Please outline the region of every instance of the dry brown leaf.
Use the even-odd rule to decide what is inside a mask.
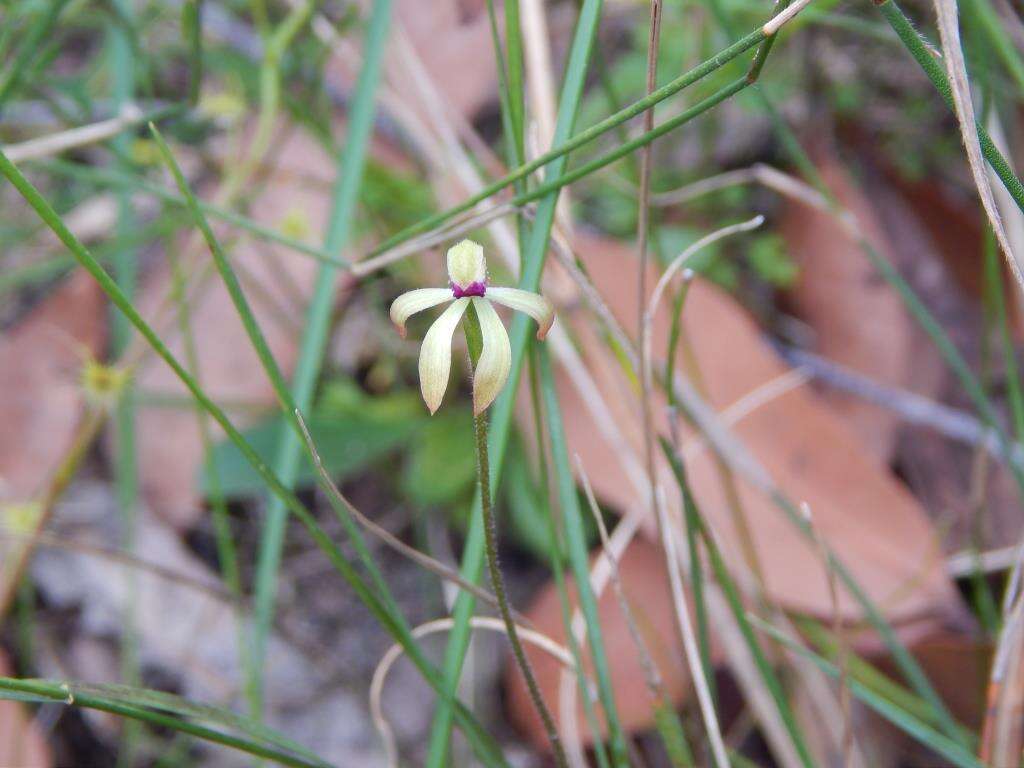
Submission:
[[[242,403],[250,407],[243,411],[227,408],[239,425],[250,424],[275,402],[272,388],[260,364],[222,282],[217,276],[191,307],[191,319],[196,345],[201,384],[210,396],[226,405]],[[188,527],[200,516],[197,475],[203,456],[197,416],[191,407],[141,406],[137,416],[137,449],[142,492],[146,502],[157,514],[178,527]],[[228,251],[273,355],[287,376],[295,366],[300,329],[318,265],[314,260],[279,246],[244,239]],[[328,175],[335,163],[312,137],[294,129],[276,151],[276,166],[263,191],[254,198],[249,215],[268,226],[281,226],[287,217],[300,224],[312,239],[325,228],[330,202]],[[186,398],[185,388],[164,362],[151,357],[137,375],[138,387],[150,394]],[[145,279],[140,295],[140,307],[148,320],[168,293],[171,282],[169,265],[163,264]],[[184,361],[183,340],[174,322],[166,339],[172,352]]]
[[[864,188],[874,204],[877,216],[896,245],[895,264],[973,368],[981,366],[984,325],[981,308],[982,234],[976,205],[927,185],[909,183],[890,168],[882,174],[866,172]],[[1021,539],[1019,491],[1010,472],[996,461],[979,462],[975,451],[966,446],[942,439],[918,439],[930,433],[910,430],[900,438],[896,460],[908,485],[944,531],[943,539],[947,552],[973,545],[980,534],[982,546],[998,547]],[[973,405],[954,376],[942,371],[941,399],[954,407],[973,411]],[[1003,358],[996,347],[988,359],[991,374],[998,380]],[[1008,307],[1015,310],[1016,285],[1004,279]],[[980,519],[977,511],[983,498],[985,512]],[[1000,388],[996,383],[989,395],[997,395]],[[930,344],[919,344],[922,351],[932,348]]]
[[[47,768],[54,764],[52,753],[43,735],[25,705],[16,701],[0,701],[0,766],[9,766],[13,768]],[[13,670],[5,653],[0,648],[0,676],[12,676]]]
[[[935,184],[933,180],[910,182],[893,168],[885,168],[884,178],[877,183],[889,187],[898,194],[923,227],[931,236],[931,245],[937,256],[942,258],[959,288],[970,296],[980,299],[982,294],[983,229],[977,215],[977,207],[974,202],[954,198],[945,185]],[[1007,306],[1012,308],[1016,302],[1011,300],[1014,289],[1012,284],[1008,284]],[[866,188],[870,194],[875,185]]]
[[[52,509],[52,494],[58,492],[62,466],[75,449],[82,432],[88,432],[97,421],[86,422],[86,398],[79,381],[84,361],[98,354],[104,335],[104,306],[99,288],[86,271],[77,271],[33,309],[0,343],[0,422],[5,426],[0,436],[0,526],[30,535],[43,528]],[[0,616],[7,610],[32,548],[30,543],[13,540],[0,541]]]
[[[86,399],[78,380],[83,362],[98,355],[105,335],[105,308],[99,288],[87,272],[75,272],[23,318],[6,337],[0,339],[0,389],[5,395],[0,401],[0,422],[5,426],[0,436],[0,528],[9,528],[25,534],[33,534],[43,527],[49,514],[55,478],[85,429]],[[0,542],[0,616],[7,610],[32,545],[13,539]]]
[[[807,502],[814,512],[816,528],[846,563],[868,593],[894,622],[944,612],[960,606],[941,566],[942,555],[930,523],[903,485],[867,457],[863,446],[811,391],[802,386],[765,403],[734,426],[733,431],[793,502]],[[720,412],[763,385],[789,370],[769,349],[756,325],[732,299],[705,282],[695,281],[688,298],[683,321],[711,406]],[[818,553],[768,499],[740,480],[739,493],[755,537],[755,546],[766,575],[768,593],[786,607],[825,616],[831,613],[827,584]],[[597,432],[580,399],[565,386],[561,392],[571,450],[579,451],[600,497],[622,510],[637,506],[637,496],[625,476],[620,461]],[[629,333],[634,333],[636,310],[635,280],[636,262],[628,246],[589,237],[578,248],[596,285]],[[617,411],[619,428],[638,446],[640,429],[629,384],[585,322],[573,322],[607,400]],[[690,480],[703,511],[735,554],[739,549],[714,460],[706,449],[687,464]],[[668,307],[656,318],[653,350],[659,359],[668,336]],[[841,598],[842,613],[852,618],[861,616],[853,600],[844,594]],[[655,407],[660,430],[665,431],[664,407]]]
[[[690,680],[681,643],[676,627],[665,559],[658,546],[645,538],[636,538],[627,549],[619,562],[625,595],[644,641],[663,677],[666,694],[676,702],[686,698]],[[630,731],[642,730],[652,723],[652,700],[645,683],[644,672],[634,643],[613,590],[609,587],[598,600],[598,611],[607,655],[610,660],[611,676],[623,727]],[[547,738],[515,664],[509,667],[509,706],[514,722],[538,745],[546,744]],[[529,609],[529,618],[539,631],[550,636],[563,646],[567,643],[558,592],[550,582],[534,600]],[[527,648],[543,697],[557,716],[561,665],[549,655]],[[589,647],[583,647],[583,656],[588,675],[594,679]],[[567,585],[572,606],[577,604],[574,582],[570,579]],[[584,712],[580,703],[577,721],[585,728]]]
[[[790,201],[783,214],[779,229],[800,269],[798,281],[788,296],[797,314],[814,329],[814,351],[880,383],[934,394],[939,380],[933,354],[929,355],[931,365],[921,365],[917,351],[932,349],[919,343],[922,334],[911,322],[899,296],[877,273],[857,242],[851,239],[833,215]],[[894,451],[899,418],[891,411],[827,387],[820,394],[836,415],[840,415],[882,465],[890,460]],[[884,256],[892,260],[894,246],[884,232],[866,195],[854,184],[835,157],[819,151],[819,170],[829,189],[846,209],[853,213],[866,239]]]
[[[424,12],[422,4],[417,0],[398,0],[394,16],[400,20],[424,66],[427,74],[440,89],[447,102],[446,106],[454,109],[466,119],[473,119],[483,106],[497,101],[497,68],[487,10],[485,4],[471,0],[443,0],[432,2],[429,12]]]
[[[79,372],[84,359],[98,354],[105,335],[104,303],[99,288],[87,273],[78,270],[27,314],[0,342],[0,422],[5,426],[0,435],[0,501],[7,503],[29,502],[37,497],[69,448],[84,407],[84,397],[79,385]]]
[[[928,636],[942,626],[964,622],[965,609],[944,571],[942,554],[932,526],[909,492],[872,458],[853,432],[808,387],[799,387],[766,402],[733,425],[732,430],[791,500],[810,504],[818,532],[836,552],[865,591],[910,642]],[[754,323],[735,301],[707,283],[697,280],[691,288],[683,319],[710,405],[720,412],[763,385],[787,373],[787,367],[771,352]],[[766,496],[737,476],[738,491],[770,599],[784,609],[828,618],[834,611],[820,554]],[[620,451],[609,445],[580,395],[560,373],[558,385],[570,450],[579,453],[600,499],[621,511],[641,507],[645,494],[630,483]],[[593,329],[593,320],[580,311],[560,313],[560,322],[570,323],[619,429],[639,456],[641,433],[636,391]],[[629,246],[589,236],[576,242],[590,275],[627,332],[636,337],[636,260]],[[735,564],[742,562],[742,552],[720,473],[708,449],[690,455],[686,463],[691,485],[705,516],[722,538],[727,557]],[[663,575],[645,578],[644,606],[672,631],[671,601],[654,599],[652,589],[667,589]],[[560,637],[560,616],[550,622],[537,613],[552,598],[543,596],[528,614],[542,630]],[[660,360],[668,336],[668,309],[656,317],[653,349]],[[862,619],[858,604],[842,590],[839,609],[844,620]],[[635,664],[635,653],[609,653],[613,666]],[[615,669],[612,675],[639,686],[640,675]],[[661,398],[654,408],[659,430],[667,429]],[[625,631],[616,615],[606,629],[612,635]],[[643,567],[652,568],[663,556],[656,552]],[[626,717],[649,716],[649,711],[631,709]],[[520,723],[530,718],[517,710]],[[513,674],[512,690],[520,685]],[[685,676],[673,686],[685,686]]]

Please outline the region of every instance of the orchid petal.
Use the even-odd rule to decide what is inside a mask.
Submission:
[[[486,263],[482,246],[475,242],[467,239],[460,242],[450,248],[447,253],[447,265],[449,276],[452,284],[464,289],[475,283],[483,285],[486,279]]]
[[[511,366],[511,349],[508,335],[502,322],[490,302],[484,298],[472,298],[473,304],[479,320],[482,339],[482,350],[474,372],[473,387],[474,414],[479,415],[493,402],[507,381]]]
[[[537,338],[542,341],[554,323],[554,310],[550,302],[539,294],[518,289],[501,287],[488,287],[486,291],[487,298],[512,309],[523,312],[535,319],[538,324]]]
[[[412,290],[402,294],[393,301],[390,310],[390,316],[393,323],[397,326],[399,334],[404,338],[406,334],[405,324],[408,318],[414,314],[453,299],[452,290],[444,288],[427,288]]]
[[[421,347],[419,362],[419,372],[422,396],[431,414],[435,413],[442,401],[450,375],[452,336],[467,307],[470,300],[465,297],[454,301],[437,319],[428,330]]]

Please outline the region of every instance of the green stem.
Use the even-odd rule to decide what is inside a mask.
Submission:
[[[0,149],[0,172],[96,281],[115,306],[121,310],[144,339],[184,385],[195,400],[217,423],[270,490],[275,494],[308,530],[314,541],[380,624],[401,644],[407,655],[431,686],[454,711],[454,717],[482,761],[491,766],[507,766],[498,747],[468,710],[454,698],[436,668],[429,661],[413,637],[406,621],[385,590],[379,595],[366,581],[357,568],[347,560],[340,548],[319,524],[313,514],[266,464],[233,424],[224,411],[203,390],[182,364],[170,351],[157,333],[141,316],[133,304],[88,250],[70,231],[52,207]],[[346,516],[341,521],[375,586],[383,582],[382,576],[372,560],[355,522]],[[265,367],[277,394],[290,402],[287,391],[274,376],[280,372],[273,365]],[[301,431],[298,419],[292,418],[295,429]],[[212,234],[203,219],[204,234]],[[252,314],[243,314],[244,323]],[[215,256],[223,262],[216,247]],[[265,350],[265,342],[261,342],[259,349]],[[181,172],[172,162],[171,169]],[[193,213],[198,210],[193,201]]]
[[[375,100],[391,12],[391,0],[377,0],[374,4],[364,46],[366,55],[359,77],[349,117],[348,135],[338,163],[339,170],[325,246],[327,252],[339,252],[350,238],[352,222],[359,196],[375,111]],[[291,394],[297,408],[304,413],[310,408],[327,341],[337,281],[337,266],[321,264],[308,313]],[[273,616],[278,574],[283,546],[287,508],[278,498],[271,498],[260,546],[255,587],[255,610],[254,655],[259,663],[263,658]],[[294,484],[299,468],[301,440],[295,432],[284,433],[274,464],[275,471],[288,488]]]
[[[454,207],[409,226],[373,249],[367,256],[377,255],[419,234],[429,231],[445,221],[471,208],[519,180],[550,164],[560,172],[567,154],[650,108],[720,68],[765,39],[764,31],[759,28],[650,94],[594,125],[570,137],[565,137],[560,144],[487,186]],[[629,151],[650,142],[666,131],[662,130],[658,134],[637,139]],[[543,193],[529,199],[534,199],[570,182],[566,181],[556,187],[542,186]],[[557,182],[557,173],[547,173],[544,178]],[[609,162],[629,152],[623,152],[605,163]],[[675,127],[678,121],[670,121]]]
[[[528,192],[514,197],[509,201],[511,205],[522,206],[546,196],[626,156],[686,123],[743,90],[751,85],[745,76],[718,90],[666,122],[658,126],[651,131],[621,145],[614,150],[582,165],[570,172],[558,175],[554,178],[539,185]]]
[[[209,480],[209,493],[218,559],[222,576],[232,598],[240,605],[244,599],[236,549],[230,525],[230,518],[221,483],[221,473],[216,454],[213,449],[214,444],[209,417],[198,404],[193,404],[199,429],[204,459],[204,468]],[[177,305],[178,320],[186,365],[195,379],[201,381],[199,359],[187,299],[187,278],[181,258],[174,249],[169,249],[168,254],[171,261],[172,277],[171,294]],[[245,622],[239,621],[238,626],[238,639],[239,658],[247,680],[254,680],[259,673],[253,663]],[[255,701],[248,701],[252,710],[256,710]],[[251,695],[253,686],[249,685],[246,692]]]
[[[139,488],[136,443],[135,398],[133,381],[129,380],[125,384],[116,406],[114,417],[116,436],[115,484],[123,528],[122,545],[129,554],[135,550]],[[129,33],[132,27],[112,24],[109,35],[109,47],[113,102],[118,112],[131,102],[135,85],[135,64]],[[134,296],[138,278],[138,254],[125,243],[136,218],[128,190],[120,190],[116,197],[117,208],[116,235],[122,244],[113,254],[114,279],[130,299]],[[133,685],[140,684],[141,672],[138,650],[136,607],[138,596],[135,578],[128,578],[125,583],[125,600],[121,645],[121,674],[124,682]],[[117,764],[124,767],[134,764],[141,730],[139,723],[129,720],[122,729]],[[132,333],[131,325],[121,313],[111,306],[110,312],[112,351],[115,356],[123,355]],[[118,164],[122,164],[130,143],[130,135],[123,131],[112,141]],[[124,0],[114,0],[114,7],[128,25],[132,20],[132,7]]]
[[[515,659],[526,682],[531,699],[540,716],[554,751],[556,763],[564,768],[567,764],[565,753],[552,715],[544,701],[533,671],[523,649],[509,605],[503,577],[500,570],[497,543],[497,527],[491,500],[487,438],[487,418],[486,412],[474,415],[474,427],[476,444],[478,477],[481,496],[486,558],[493,589]]]
[[[545,428],[545,420],[539,368],[539,346],[535,344],[529,347],[529,378],[533,409],[537,456],[541,481],[542,503],[547,532],[550,543],[551,567],[560,604],[563,626],[571,629],[573,608],[571,604],[566,583],[563,560],[565,549],[553,514]],[[585,719],[594,737],[592,747],[598,768],[609,768],[608,752],[597,736],[601,733],[593,700],[589,693],[587,680],[584,675],[577,675],[576,679]],[[567,644],[577,669],[584,669],[580,644],[574,632],[568,631],[566,635]],[[558,476],[557,482],[562,485],[568,481]]]
[[[184,197],[163,186],[148,181],[144,178],[96,166],[88,166],[59,159],[34,160],[31,165],[51,173],[94,184],[118,188],[124,188],[141,192],[167,204],[185,208],[188,204]],[[244,230],[261,239],[282,245],[294,251],[311,257],[320,262],[347,269],[349,261],[330,254],[324,249],[289,236],[270,226],[262,225],[252,219],[225,207],[204,201],[199,201],[199,207],[206,216],[220,220]],[[155,112],[147,116],[146,122],[159,122],[159,113]]]
[[[624,734],[615,707],[615,699],[611,679],[611,670],[607,659],[596,597],[590,582],[590,565],[578,495],[572,480],[574,475],[569,461],[566,435],[558,403],[550,357],[546,348],[540,347],[538,352],[539,369],[552,455],[554,475],[558,480],[558,492],[571,567],[579,600],[579,606],[587,626],[587,639],[591,648],[599,693],[609,728],[612,764],[618,768],[629,765]]]
[[[136,721],[148,723],[158,728],[169,729],[274,761],[281,765],[299,768],[326,768],[328,764],[312,756],[294,754],[279,747],[221,731],[166,713],[147,708],[141,704],[133,704],[115,700],[109,697],[80,691],[77,685],[45,680],[0,677],[0,692],[7,692],[6,696],[0,694],[0,699],[8,699],[18,695],[38,700],[65,704],[112,713]]]
[[[264,157],[273,137],[273,130],[279,109],[282,77],[281,62],[289,46],[310,18],[315,8],[314,0],[309,0],[301,5],[296,5],[274,30],[267,42],[265,52],[259,71],[259,97],[260,108],[253,140],[240,170],[233,176],[242,184],[251,177]]]
[[[41,13],[23,38],[13,61],[0,78],[0,108],[5,103],[20,84],[21,80],[30,64],[44,46],[43,41],[49,34],[64,8],[68,4],[68,0],[53,0],[46,9]]]
[[[884,0],[876,5],[879,10],[925,73],[949,108],[953,110],[953,101],[951,87],[942,66],[894,0]],[[1013,172],[1006,159],[996,147],[986,130],[980,125],[976,125],[981,151],[988,162],[1020,209],[1024,212],[1024,186]]]
[[[661,437],[659,442],[679,487],[684,503],[688,526],[692,526],[702,539],[717,580],[722,589],[745,642],[749,649],[763,681],[771,696],[802,764],[808,768],[815,764],[781,683],[756,638],[750,625],[738,588],[729,574],[723,557],[697,506],[689,486],[684,465],[668,441]]]
[[[194,108],[198,103],[201,91],[203,68],[203,49],[202,30],[203,0],[187,0],[182,7],[182,18],[183,36],[187,42],[189,50],[190,68],[188,101]]]

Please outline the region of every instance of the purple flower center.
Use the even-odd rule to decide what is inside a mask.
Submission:
[[[474,281],[464,288],[454,283],[450,284],[455,298],[474,297],[481,297],[485,296],[486,286],[484,282]]]

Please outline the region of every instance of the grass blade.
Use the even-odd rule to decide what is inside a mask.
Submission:
[[[557,125],[554,139],[555,147],[512,171],[452,208],[423,220],[404,229],[377,246],[369,255],[374,256],[417,235],[430,230],[458,214],[466,211],[516,182],[545,167],[564,169],[566,155],[707,76],[765,39],[764,30],[757,29],[712,57],[653,92],[650,96],[643,98],[596,124],[574,135]],[[552,184],[557,175],[549,172],[545,174],[545,183]],[[570,65],[577,66],[586,62],[574,62],[570,57]],[[592,37],[585,41],[588,46],[593,42]],[[548,187],[547,192],[558,187]],[[644,142],[633,147],[642,146]],[[620,157],[628,152],[615,156]]]
[[[368,148],[373,128],[376,92],[379,82],[391,12],[391,0],[375,0],[364,44],[365,55],[349,116],[347,141],[340,157],[329,226],[325,239],[325,250],[331,253],[340,251],[347,243],[361,186]],[[335,290],[337,267],[323,263],[318,273],[300,348],[291,397],[299,410],[307,411],[311,405],[326,345]],[[258,558],[255,592],[254,656],[261,664],[274,612],[277,578],[282,552],[287,509],[277,498],[271,498],[269,505]],[[293,484],[299,468],[301,433],[286,432],[283,437],[274,465],[277,473],[288,487]]]
[[[942,44],[954,109],[968,161],[970,171],[983,208],[1009,267],[1020,289],[1024,292],[1024,278],[1019,261],[1022,256],[1015,253],[1003,227],[979,143],[976,119],[963,49],[960,40],[958,10],[955,0],[933,0],[938,22],[939,33]]]
[[[950,109],[954,109],[954,101],[951,87],[940,63],[931,52],[929,48],[894,0],[884,0],[876,6],[921,68]],[[986,130],[980,125],[976,124],[981,152],[1008,191],[1019,208],[1024,212],[1024,186],[1013,172],[1006,159],[997,148]]]
[[[601,0],[586,0],[581,8],[569,54],[553,142],[557,145],[569,144],[586,77],[587,66],[593,45],[602,6]],[[521,315],[514,320],[511,333],[512,359],[509,383],[493,408],[489,451],[493,461],[492,474],[499,473],[509,436],[515,393],[529,339],[528,319]],[[523,269],[519,282],[519,288],[537,291],[545,257],[558,195],[556,188],[546,190],[537,211],[523,257]],[[489,186],[445,214],[429,218],[395,236],[382,249],[435,225],[483,200],[513,181],[545,166],[545,179],[561,176],[565,166],[567,149],[563,149],[549,165],[551,151],[525,165],[502,180]],[[456,622],[446,650],[445,669],[457,679],[468,641],[468,619],[472,611],[472,598],[460,594],[455,613]],[[607,674],[601,684],[599,674],[599,685],[607,711],[614,763],[622,766],[626,761],[625,740],[614,707],[614,700]],[[461,573],[465,579],[479,579],[483,561],[483,535],[472,524],[464,550]],[[591,637],[595,659],[604,660],[599,633]],[[681,78],[693,77],[695,81],[707,73],[699,67]],[[588,576],[584,576],[579,588],[588,592]],[[478,520],[477,501],[474,505],[473,522]],[[497,478],[492,477],[492,489],[497,490]],[[549,421],[553,417],[550,403],[547,408]],[[724,62],[706,69],[711,71]]]
[[[22,78],[33,59],[43,48],[43,40],[50,32],[64,8],[68,4],[68,0],[51,0],[46,9],[41,12],[30,28],[25,34],[12,62],[0,78],[0,109],[5,104],[20,84]]]
[[[170,205],[185,207],[188,203],[183,197],[162,186],[113,169],[92,167],[62,160],[52,159],[33,163],[37,167],[52,173],[109,187],[134,189]],[[261,239],[276,243],[325,263],[344,268],[349,267],[349,262],[320,248],[289,236],[276,229],[261,224],[239,213],[205,201],[201,200],[197,203],[204,214],[237,227]],[[150,122],[157,122],[156,117],[151,117]]]
[[[752,629],[737,588],[729,573],[724,560],[713,537],[709,532],[701,516],[688,484],[684,466],[669,442],[664,438],[660,438],[661,449],[669,463],[678,485],[683,499],[687,517],[698,530],[704,543],[715,576],[725,595],[728,603],[754,659],[762,678],[774,701],[803,764],[809,768],[815,765],[810,752],[778,677],[768,661]]]
[[[131,720],[169,729],[297,768],[324,768],[329,765],[299,745],[267,728],[227,711],[196,704],[162,692],[122,686],[103,686],[32,679],[0,678],[0,698],[45,702],[55,702],[113,713]],[[236,732],[226,732],[199,723],[222,726]],[[194,722],[184,717],[194,718],[200,722]]]
[[[202,32],[203,0],[186,0],[182,6],[182,18],[183,38],[187,41],[189,52],[189,88],[188,99],[190,104],[194,106],[198,104],[202,85],[203,65],[203,43]]]
[[[139,500],[139,477],[136,457],[135,392],[133,380],[127,379],[117,403],[114,415],[116,438],[114,482],[122,524],[122,547],[131,554],[135,548],[137,507]],[[128,29],[120,24],[112,24],[108,36],[114,108],[120,113],[131,103],[135,86],[135,61]],[[131,198],[123,191],[116,196],[117,214],[114,237],[122,244],[113,253],[113,270],[118,285],[130,299],[134,296],[138,279],[138,254],[124,243],[131,231],[135,217]],[[123,680],[133,685],[141,684],[141,673],[136,634],[136,607],[137,593],[135,579],[127,578],[125,582],[126,596],[121,645],[121,675]],[[130,340],[131,326],[120,312],[110,307],[112,352],[116,356],[123,355]],[[121,731],[118,766],[129,766],[134,763],[140,732],[138,723],[131,722]],[[122,131],[111,141],[119,164],[130,148],[130,136]],[[131,22],[132,8],[122,0],[114,0],[114,6],[126,22]]]
[[[582,524],[583,520],[569,459],[565,433],[558,402],[550,360],[546,349],[540,348],[538,352],[540,383],[544,403],[559,501],[562,511],[570,564],[574,577],[580,605],[587,627],[587,639],[591,649],[600,697],[608,725],[612,761],[616,765],[627,765],[625,738],[618,717],[608,661],[604,649],[596,599],[590,584],[589,553]]]
[[[59,216],[34,187],[0,149],[0,173],[10,182],[78,261],[96,280],[110,299],[126,316],[139,333],[186,387],[194,399],[215,421],[258,473],[265,484],[306,527],[317,546],[326,554],[332,565],[344,578],[378,621],[403,647],[410,659],[444,701],[454,702],[438,671],[427,659],[413,638],[405,620],[384,595],[379,597],[366,583],[330,537],[296,496],[261,459],[220,407],[212,401],[144,319],[106,271],[68,229]],[[462,703],[455,703],[454,716],[478,755],[489,766],[507,766],[498,747]],[[361,556],[368,556],[365,545],[350,517],[341,519]],[[376,580],[382,579],[371,559],[364,560]]]
[[[902,708],[872,690],[856,679],[850,679],[849,684],[851,693],[867,706],[898,728],[961,768],[984,768],[983,764],[961,744],[926,725]],[[837,679],[841,673],[837,667],[803,646],[800,642],[787,636],[771,625],[755,616],[750,616],[749,621],[794,652],[806,658],[827,675]]]

